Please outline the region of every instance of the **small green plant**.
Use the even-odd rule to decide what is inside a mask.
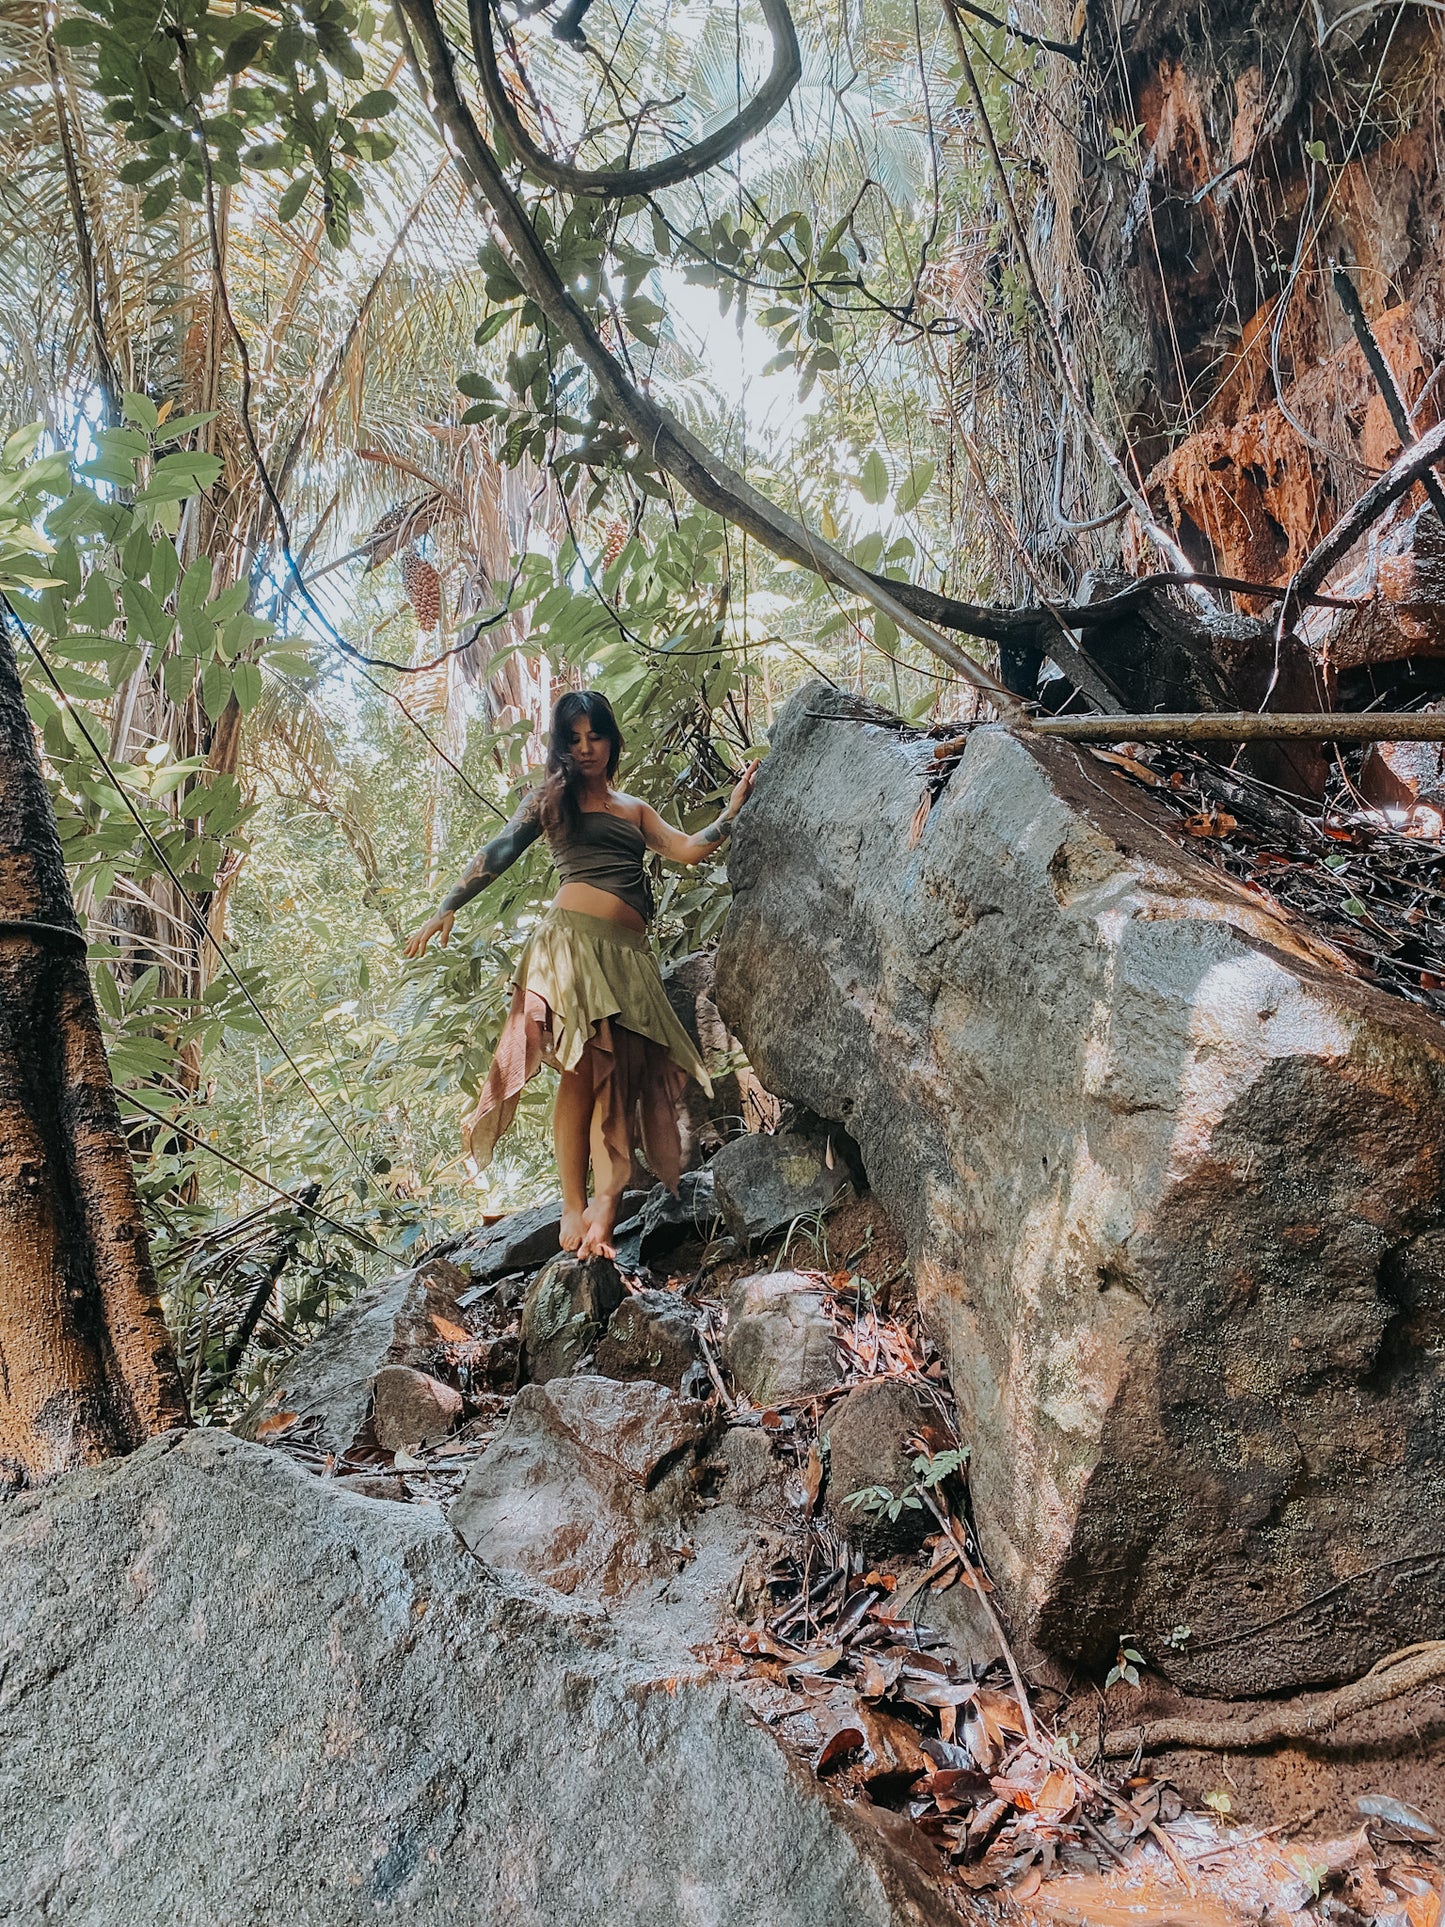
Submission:
[[[1116,1661],[1106,1677],[1105,1685],[1106,1689],[1121,1680],[1133,1687],[1137,1688],[1140,1684],[1138,1668],[1147,1663],[1143,1654],[1135,1647],[1120,1640]]]
[[[895,1523],[904,1509],[921,1510],[924,1504],[924,1493],[933,1490],[967,1463],[969,1452],[966,1446],[934,1454],[920,1453],[912,1461],[913,1479],[898,1495],[884,1485],[866,1486],[846,1495],[844,1502],[856,1510],[870,1512]]]
[[[1172,1649],[1181,1651],[1192,1636],[1192,1628],[1186,1625],[1178,1624],[1172,1630],[1165,1643]]]
[[[1327,1863],[1312,1861],[1307,1854],[1302,1852],[1291,1855],[1289,1863],[1314,1899],[1318,1900],[1322,1894],[1324,1881],[1330,1871]]]

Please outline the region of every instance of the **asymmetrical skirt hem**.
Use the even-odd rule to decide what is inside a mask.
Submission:
[[[711,1095],[708,1071],[668,1001],[647,934],[604,919],[553,907],[544,916],[520,958],[509,1015],[477,1105],[462,1127],[467,1151],[479,1168],[485,1168],[514,1117],[522,1089],[544,1063],[562,1072],[577,1070],[590,1051],[593,1092],[591,1151],[597,1189],[621,1192],[633,1173],[634,1151],[641,1150],[653,1175],[675,1192],[681,1172],[680,1102],[689,1077]]]

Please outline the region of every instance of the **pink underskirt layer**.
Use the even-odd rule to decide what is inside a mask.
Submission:
[[[676,1193],[683,1167],[679,1113],[687,1077],[663,1045],[605,1017],[596,1023],[578,1070],[591,1068],[594,1096],[590,1140],[596,1191],[618,1194],[638,1176],[634,1152],[640,1150],[653,1177]],[[508,1017],[478,1103],[463,1125],[464,1142],[471,1157],[484,1169],[513,1120],[522,1089],[545,1063],[559,1070],[552,1008],[538,991],[517,984]]]

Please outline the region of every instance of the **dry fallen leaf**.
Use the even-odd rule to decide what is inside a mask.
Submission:
[[[1057,1768],[1050,1772],[1033,1796],[1034,1810],[1045,1820],[1061,1823],[1071,1814],[1078,1801],[1079,1790],[1072,1774],[1061,1768]]]
[[[1209,810],[1186,817],[1183,826],[1190,835],[1202,838],[1226,838],[1237,826],[1237,818],[1225,811]]]
[[[1136,778],[1152,786],[1157,786],[1161,780],[1157,773],[1144,764],[1125,754],[1094,748],[1091,752],[1097,759],[1118,766]]]
[[[834,1731],[825,1742],[815,1765],[815,1773],[821,1777],[851,1755],[862,1751],[866,1743],[862,1726],[846,1721]]]
[[[806,1516],[812,1517],[816,1509],[821,1491],[823,1479],[823,1463],[817,1444],[810,1445],[808,1458],[802,1474],[802,1484],[806,1502],[805,1509]]]
[[[278,1436],[291,1428],[297,1422],[299,1415],[294,1412],[283,1412],[266,1417],[259,1422],[256,1429],[257,1440]]]
[[[922,835],[931,812],[932,802],[931,794],[925,790],[912,818],[906,841],[906,847],[911,850],[916,847]]]

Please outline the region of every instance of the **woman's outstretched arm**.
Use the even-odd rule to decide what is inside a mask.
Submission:
[[[666,823],[651,806],[643,804],[640,823],[648,847],[670,860],[685,864],[696,864],[714,856],[730,833],[739,812],[751,793],[759,765],[755,761],[747,769],[734,788],[726,808],[713,823],[694,835],[688,835]]]
[[[435,915],[405,940],[405,955],[413,958],[424,953],[434,935],[444,947],[448,943],[457,911],[505,872],[537,838],[542,829],[536,797],[534,793],[527,797],[501,831],[473,857],[456,885],[448,892]]]

